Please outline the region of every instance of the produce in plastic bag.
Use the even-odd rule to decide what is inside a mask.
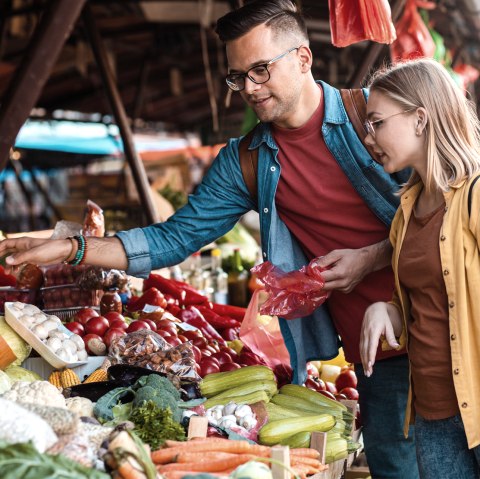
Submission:
[[[75,279],[75,283],[82,289],[107,290],[115,289],[124,290],[128,283],[128,278],[125,272],[116,269],[108,270],[92,266],[89,266]]]
[[[103,211],[97,204],[90,200],[87,200],[87,209],[84,220],[82,231],[85,236],[103,237],[105,233],[105,229]]]
[[[417,0],[408,0],[401,18],[396,24],[397,38],[390,48],[391,56],[394,61],[411,59],[421,57],[428,57],[433,58],[436,50],[436,45],[432,37],[417,8],[431,8],[435,6],[435,2],[429,2]]]
[[[269,293],[269,297],[259,310],[261,314],[277,316],[287,319],[293,319],[311,314],[317,308],[326,300],[330,293],[323,291],[324,283],[321,273],[323,269],[319,267],[314,258],[308,265],[304,266],[299,270],[289,272],[285,272],[268,261],[255,266],[251,271],[257,275],[258,279],[264,283],[266,292]]]
[[[329,13],[332,41],[333,45],[340,47],[344,47],[360,41],[371,40],[380,43],[390,44],[395,40],[396,34],[394,26],[392,22],[390,6],[387,0],[329,0]]]
[[[109,350],[109,357],[112,365],[119,364],[127,364],[141,367],[165,373],[170,381],[177,385],[181,382],[198,382],[202,379],[196,372],[194,355],[190,343],[184,343],[172,348],[160,335],[150,330],[140,330],[112,340]]]

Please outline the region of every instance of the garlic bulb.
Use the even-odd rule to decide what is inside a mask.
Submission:
[[[240,426],[241,426],[248,430],[248,431],[255,427],[257,423],[257,421],[253,414],[246,414],[239,422]]]
[[[223,428],[230,428],[237,425],[236,417],[233,415],[226,415],[228,416],[224,416],[218,421],[218,425]]]
[[[237,405],[235,402],[231,401],[224,406],[223,413],[225,415],[233,415],[237,407]]]
[[[234,414],[236,418],[240,419],[247,415],[251,415],[253,414],[252,410],[249,406],[245,404],[237,407]]]

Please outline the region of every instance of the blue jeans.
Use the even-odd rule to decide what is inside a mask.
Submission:
[[[415,420],[415,434],[419,469],[421,479],[480,479],[480,445],[469,450],[461,416],[457,415],[446,419],[436,420],[426,420],[417,414]]]
[[[419,479],[413,427],[411,425],[408,440],[404,437],[403,428],[409,385],[409,367],[407,355],[403,355],[375,362],[371,378],[365,377],[362,365],[355,364],[355,370],[358,380],[359,402],[363,428],[362,432],[364,441],[366,458],[373,479]]]

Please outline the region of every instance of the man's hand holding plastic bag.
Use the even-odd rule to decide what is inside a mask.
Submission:
[[[260,308],[260,313],[270,315],[278,316],[287,319],[293,319],[311,314],[320,305],[327,299],[329,292],[324,291],[324,287],[325,283],[322,277],[321,273],[324,269],[320,267],[314,259],[307,265],[298,270],[289,272],[285,272],[268,261],[254,267],[251,271],[264,283],[266,292],[269,293],[269,298]]]

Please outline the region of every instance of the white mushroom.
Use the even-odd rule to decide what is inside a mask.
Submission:
[[[42,325],[44,324],[39,324],[35,326],[34,326],[32,330],[32,331],[38,338],[42,340],[47,338],[49,335],[49,331]]]
[[[51,331],[58,329],[60,322],[57,321],[52,319],[45,319],[44,321],[40,323],[43,326],[50,332]]]
[[[55,354],[62,360],[66,362],[72,362],[72,356],[69,351],[63,348],[61,348],[57,350]]]
[[[50,337],[46,342],[46,346],[50,348],[51,350],[55,352],[62,347],[62,342],[59,338],[55,337]]]
[[[88,359],[88,355],[85,349],[81,350],[78,350],[77,353],[77,360],[80,361],[85,361]]]
[[[85,344],[83,340],[80,336],[76,334],[72,334],[69,338],[69,340],[75,344],[77,348],[77,351],[80,351],[85,350]]]
[[[75,354],[76,355],[77,350],[77,346],[74,342],[69,339],[65,339],[62,343],[62,345],[63,349],[67,350],[71,355]]]

